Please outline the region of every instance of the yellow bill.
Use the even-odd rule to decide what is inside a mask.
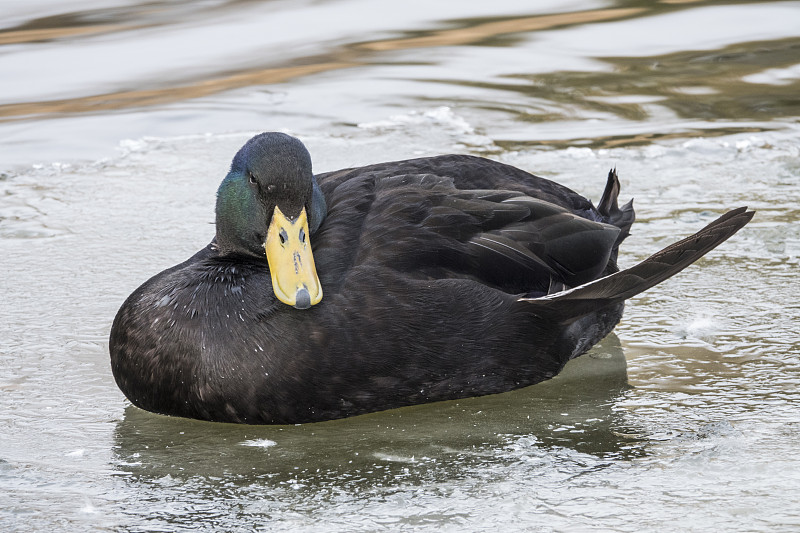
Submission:
[[[265,249],[271,275],[274,293],[280,301],[299,309],[306,309],[322,300],[322,289],[316,271],[310,244],[307,214],[304,207],[296,219],[290,221],[276,205],[267,233]]]

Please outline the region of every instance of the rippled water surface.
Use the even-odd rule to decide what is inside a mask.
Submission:
[[[524,2],[224,1],[189,2],[98,0],[67,8],[62,1],[9,2],[0,7],[0,369],[0,531],[415,531],[712,531],[797,531],[800,527],[800,286],[797,282],[800,228],[800,2],[723,2],[674,0],[659,2]],[[318,170],[453,151],[491,157],[557,180],[597,201],[608,169],[617,166],[625,198],[635,197],[638,220],[619,257],[623,267],[696,230],[728,208],[746,204],[759,211],[752,223],[694,267],[631,301],[615,333],[548,383],[501,395],[426,405],[314,425],[259,427],[204,423],[153,415],[131,407],[115,386],[109,367],[107,337],[114,314],[125,297],[151,274],[181,261],[206,244],[213,233],[213,196],[235,150],[256,131],[285,130],[305,140]]]

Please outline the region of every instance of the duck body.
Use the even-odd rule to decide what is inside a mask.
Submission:
[[[565,187],[504,164],[471,156],[451,155],[381,164],[317,175],[293,199],[272,201],[266,191],[283,190],[281,179],[300,142],[282,134],[263,134],[247,144],[267,142],[270,148],[244,159],[268,158],[250,180],[252,208],[227,209],[226,181],[243,181],[248,172],[234,165],[220,189],[217,204],[217,238],[190,259],[151,278],[126,300],[113,322],[110,341],[112,369],[120,389],[136,406],[159,413],[217,421],[266,424],[315,422],[414,404],[504,392],[554,377],[568,361],[588,350],[614,328],[622,316],[624,300],[682,269],[734,233],[753,216],[742,209],[727,214],[697,234],[629,270],[618,273],[616,251],[634,219],[632,205],[617,207],[619,183],[613,170],[599,207]],[[313,256],[324,297],[310,306],[305,281],[290,306],[278,298],[273,265],[257,250],[272,231],[272,210],[308,215]]]

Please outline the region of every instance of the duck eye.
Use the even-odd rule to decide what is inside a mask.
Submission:
[[[266,191],[270,193],[274,192],[275,188],[275,185],[273,184],[269,184],[266,189],[268,190]]]
[[[305,241],[305,232],[303,228],[301,228],[299,234],[299,239],[301,243],[304,243]]]
[[[279,236],[281,244],[285,244],[288,239],[288,236],[285,230],[283,229],[281,229],[279,233]]]
[[[249,182],[252,184],[257,184],[256,179],[253,173],[252,172],[248,172],[249,178]]]

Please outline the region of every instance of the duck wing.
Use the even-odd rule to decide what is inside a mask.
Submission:
[[[696,233],[661,250],[640,263],[632,267],[563,292],[533,299],[525,298],[520,300],[538,315],[563,324],[573,322],[581,317],[609,306],[620,303],[650,288],[676,274],[728,239],[751,220],[755,212],[747,211],[747,207],[740,207],[726,213]]]
[[[453,178],[429,173],[390,175],[384,172],[373,172],[368,169],[358,169],[346,180],[341,180],[333,186],[322,178],[321,183],[329,204],[329,215],[316,238],[315,253],[320,271],[337,271],[343,276],[355,265],[377,265],[403,272],[406,276],[426,279],[470,278],[510,293],[544,294],[565,285],[572,286],[597,278],[606,268],[620,232],[616,226],[583,218],[556,204],[512,190],[458,189]]]
[[[352,168],[316,175],[320,185],[325,189],[323,182],[334,187],[356,175],[368,174],[375,177],[388,177],[406,174],[428,174],[452,178],[456,189],[465,190],[514,191],[558,205],[572,212],[593,220],[608,222],[587,198],[560,184],[532,174],[516,167],[481,157],[461,154],[450,154],[437,156],[381,163],[358,168]],[[607,192],[609,207],[619,191],[618,184],[616,190]]]

